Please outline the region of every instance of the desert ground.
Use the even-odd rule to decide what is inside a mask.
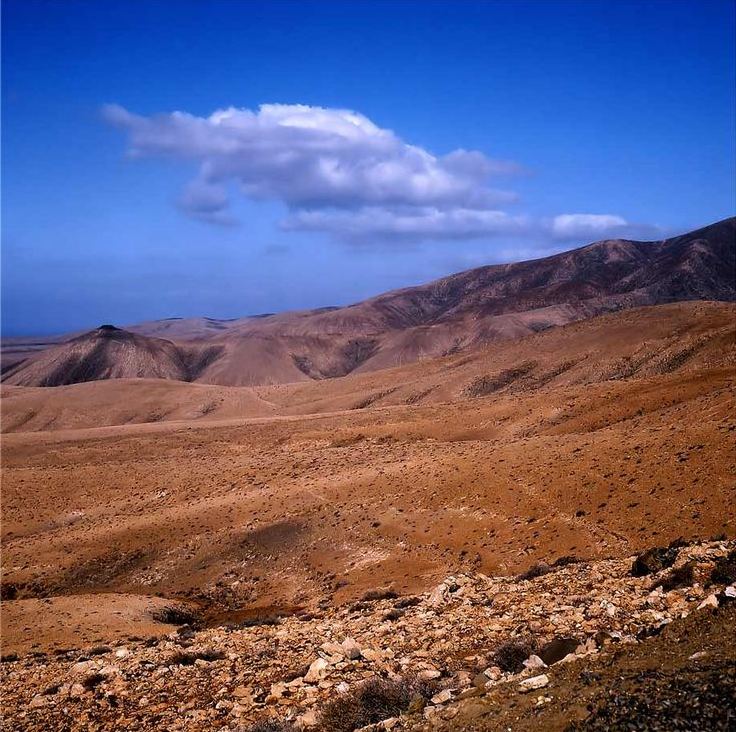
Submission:
[[[679,303],[607,315],[476,352],[335,380],[249,389],[155,380],[106,380],[53,388],[3,386],[3,534],[4,650],[46,651],[125,636],[133,619],[142,619],[137,635],[167,631],[151,620],[149,598],[186,601],[211,624],[273,614],[282,615],[352,602],[370,590],[388,587],[400,594],[421,592],[456,570],[511,575],[538,561],[573,555],[587,559],[617,557],[678,538],[701,539],[735,532],[736,426],[733,416],[735,306],[721,303]],[[40,603],[55,620],[36,623]]]

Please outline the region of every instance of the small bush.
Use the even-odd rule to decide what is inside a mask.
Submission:
[[[496,649],[492,657],[492,663],[507,672],[517,673],[524,669],[523,663],[528,657],[536,652],[536,645],[531,638],[521,638],[508,641],[504,643]]]
[[[369,590],[362,596],[361,600],[366,601],[375,601],[387,599],[394,599],[398,597],[397,593],[393,590],[389,588],[378,588],[380,589]]]
[[[273,720],[262,720],[252,725],[247,728],[247,732],[297,732],[297,728],[291,721]]]
[[[359,685],[350,693],[338,697],[325,706],[321,719],[321,728],[333,732],[350,732],[364,726],[377,723],[389,717],[397,716],[406,711],[416,698],[427,700],[434,694],[437,688],[435,684],[414,679],[403,679],[394,681],[380,678],[373,678]]]
[[[7,582],[0,582],[0,600],[4,601],[7,600],[13,600],[17,599],[18,595],[18,587],[16,584]]]
[[[400,619],[405,614],[404,610],[394,608],[386,612],[383,616],[383,620],[388,621],[394,621]]]
[[[194,664],[196,660],[203,660],[209,662],[225,659],[225,654],[220,651],[212,649],[206,649],[201,651],[178,651],[172,654],[166,661],[166,665],[181,665],[186,666]]]
[[[166,607],[156,610],[151,613],[151,617],[158,622],[174,625],[195,625],[199,620],[196,614],[185,608],[180,606],[166,606]]]
[[[694,562],[688,562],[680,567],[672,570],[668,574],[662,581],[654,584],[653,587],[661,584],[663,590],[666,592],[679,588],[692,586],[694,579],[694,570],[695,566]]]
[[[567,555],[560,557],[553,562],[552,567],[557,568],[568,566],[574,564],[581,563],[583,560],[573,555]]]
[[[394,606],[398,609],[402,609],[412,607],[417,605],[421,603],[421,598],[416,596],[410,596],[398,599]]]
[[[94,688],[105,680],[106,676],[100,673],[93,673],[86,677],[82,682],[85,689],[90,690]]]
[[[712,583],[719,584],[730,584],[736,582],[736,549],[729,551],[729,554],[716,560],[716,563],[710,578]]]
[[[552,568],[547,564],[543,562],[537,562],[524,572],[518,575],[515,580],[519,581],[528,580],[545,575],[551,572]]]
[[[241,622],[239,627],[244,628],[262,626],[274,626],[281,623],[281,618],[277,615],[268,615],[266,616],[258,616],[246,619]]]
[[[637,577],[642,577],[660,571],[673,565],[677,558],[680,546],[679,540],[666,547],[655,547],[648,549],[636,556],[631,569],[632,576]]]

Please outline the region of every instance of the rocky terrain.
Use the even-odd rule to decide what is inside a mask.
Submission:
[[[482,267],[446,277],[427,284],[386,293],[350,306],[222,320],[205,318],[171,319],[135,325],[116,333],[95,331],[59,339],[11,339],[3,348],[3,382],[16,385],[51,386],[108,378],[142,377],[175,379],[228,386],[276,384],[335,378],[351,373],[364,373],[467,350],[500,341],[519,338],[554,327],[608,313],[643,306],[693,300],[735,301],[736,297],[736,219],[731,219],[661,242],[602,241],[571,251],[532,261]],[[128,348],[110,347],[125,338]]]
[[[518,577],[490,577],[477,573],[454,574],[425,594],[399,597],[389,588],[378,588],[345,607],[203,628],[189,607],[175,605],[156,611],[171,631],[147,640],[133,634],[114,644],[58,649],[53,653],[4,654],[2,715],[14,730],[215,730],[403,730],[468,729],[503,730],[691,729],[728,730],[736,719],[736,648],[733,643],[736,569],[734,542],[677,543],[632,557],[585,562],[573,557],[555,557]],[[644,703],[637,700],[636,689],[647,683],[655,687]]]

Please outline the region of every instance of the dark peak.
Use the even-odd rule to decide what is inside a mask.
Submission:
[[[135,335],[131,332],[110,324],[102,324],[95,329],[84,334],[73,340],[90,340],[122,341],[135,340]]]

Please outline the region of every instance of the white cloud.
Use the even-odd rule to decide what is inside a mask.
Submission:
[[[548,228],[555,239],[563,241],[572,240],[590,241],[595,240],[619,238],[657,238],[662,235],[662,230],[656,226],[643,224],[631,223],[619,215],[607,214],[561,214],[553,218],[548,224]]]
[[[621,230],[627,226],[627,221],[620,216],[607,214],[564,214],[556,216],[552,221],[551,228],[553,236],[558,239],[571,239],[585,237],[607,236],[612,231]]]
[[[192,216],[220,223],[227,218],[228,199],[223,185],[234,180],[249,198],[279,200],[293,211],[284,227],[328,230],[338,235],[388,232],[411,236],[475,236],[509,230],[506,214],[496,209],[517,199],[514,193],[492,189],[487,182],[492,175],[517,173],[520,167],[513,162],[493,160],[476,151],[456,150],[445,156],[436,156],[421,147],[408,144],[390,130],[380,128],[362,114],[349,110],[293,105],[267,104],[254,111],[230,107],[204,118],[181,112],[146,117],[133,114],[114,104],[103,109],[106,120],[127,132],[130,156],[158,156],[198,162],[199,174],[179,200],[180,207]]]
[[[212,224],[233,225],[228,190],[237,190],[250,199],[281,201],[289,210],[282,229],[320,231],[351,241],[375,239],[470,239],[506,235],[540,239],[539,244],[612,238],[656,237],[662,232],[655,227],[633,224],[617,214],[561,214],[549,219],[533,219],[504,210],[518,199],[515,193],[490,187],[489,180],[496,175],[512,175],[522,171],[515,162],[492,159],[480,152],[457,149],[441,157],[409,143],[356,111],[300,105],[266,104],[254,110],[230,107],[202,117],[178,111],[147,117],[134,114],[115,104],[103,108],[104,117],[127,134],[130,157],[155,156],[198,164],[198,172],[176,202],[185,214]]]
[[[342,238],[358,240],[371,237],[390,238],[409,238],[436,239],[475,238],[492,236],[500,234],[521,234],[529,231],[529,221],[523,216],[511,216],[503,211],[456,208],[446,210],[425,207],[421,208],[395,209],[376,207],[366,207],[358,211],[322,210],[307,210],[296,212],[281,225],[288,230],[303,230],[328,231]]]

